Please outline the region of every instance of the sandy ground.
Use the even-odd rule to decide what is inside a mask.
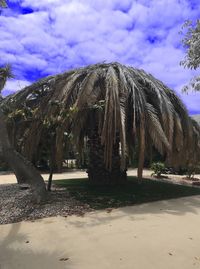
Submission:
[[[112,210],[111,212],[101,211],[92,212],[87,214],[83,217],[71,216],[66,218],[60,217],[48,218],[31,222],[23,222],[12,224],[0,225],[0,269],[63,269],[145,269],[183,269],[200,268],[200,196],[190,197],[156,202]],[[83,172],[74,172],[69,174],[55,175],[54,179],[82,177],[87,175]],[[1,184],[17,182],[13,175],[0,175],[0,182]],[[136,171],[132,169],[128,175],[134,175]],[[151,171],[145,171],[146,176],[150,175]]]
[[[200,268],[200,235],[199,231],[200,223],[200,196],[170,200],[117,209],[110,212],[100,211],[87,214],[83,217],[72,216],[67,218],[57,217],[49,218],[32,222],[24,222],[0,226],[0,268],[3,269],[48,269],[62,268],[73,269],[157,269],[183,269]]]
[[[62,173],[59,174],[59,173],[53,175],[53,180],[67,179],[78,178],[85,178],[87,177],[87,173],[84,171],[76,170],[74,171]],[[9,173],[0,172],[0,184],[6,184],[13,183],[17,183],[17,181],[15,175],[12,173],[9,174]],[[176,175],[167,175],[170,182],[171,182],[171,180],[175,183],[187,184],[187,182],[190,186],[190,182],[186,181],[185,182],[182,180],[184,176]],[[151,177],[152,171],[153,170],[144,169],[143,171],[143,175],[144,179],[145,177],[147,178]],[[129,177],[130,176],[137,176],[137,169],[129,169],[127,173]],[[48,180],[49,175],[47,174],[42,174],[44,180]],[[200,180],[200,174],[195,174],[195,178],[199,178]],[[164,179],[165,181],[168,179]]]
[[[58,174],[54,174],[53,176],[53,180],[65,179],[70,178],[85,178],[87,177],[87,173],[83,171],[74,171],[65,173]],[[17,181],[15,175],[12,173],[8,174],[3,172],[1,173],[0,174],[0,184],[6,184],[13,183],[17,183]],[[42,174],[44,180],[47,180],[49,176],[48,174]]]
[[[60,174],[54,174],[53,176],[53,180],[65,179],[70,178],[85,178],[87,177],[87,173],[84,171],[71,171],[73,172],[69,172]],[[0,173],[0,184],[6,184],[13,183],[17,183],[15,175],[11,173],[9,174]],[[135,169],[131,169],[128,171],[128,175],[131,176],[136,176],[137,172],[137,170]],[[148,170],[144,170],[144,176],[148,176],[147,177],[151,175],[152,171]],[[47,174],[42,174],[44,180],[47,180],[49,175]]]

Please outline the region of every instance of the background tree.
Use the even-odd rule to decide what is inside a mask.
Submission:
[[[181,34],[182,33],[185,37],[181,40],[183,44],[186,49],[186,54],[185,58],[182,62],[181,60],[181,65],[188,68],[197,70],[196,69],[200,66],[200,20],[195,21],[197,22],[191,22],[193,21],[190,20],[186,21],[182,28]],[[193,78],[188,86],[185,86],[183,90],[186,91],[191,88],[198,91],[200,90],[200,75]]]

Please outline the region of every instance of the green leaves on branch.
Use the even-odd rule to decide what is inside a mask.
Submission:
[[[200,20],[195,21],[197,22],[192,22],[191,20],[187,20],[184,24],[180,33],[180,34],[184,35],[182,42],[184,46],[186,49],[186,55],[183,61],[180,62],[180,64],[187,68],[196,70],[200,65]],[[189,84],[185,86],[184,85],[183,92],[188,92],[188,90],[191,90],[200,91],[200,76],[195,76],[197,77],[192,78]]]
[[[34,118],[34,114],[36,113],[38,109],[37,108],[33,109],[32,109],[28,107],[26,107],[22,108],[16,109],[12,111],[6,113],[7,115],[8,120],[13,120],[17,121],[22,120],[29,120]]]
[[[192,69],[197,69],[200,65],[200,20],[195,21],[197,22],[192,22],[191,20],[187,20],[183,26],[182,29],[181,34],[185,36],[184,37],[182,40],[182,42],[184,46],[186,49],[186,54],[185,58],[181,63],[182,66]],[[184,31],[184,30],[186,30],[185,34]]]
[[[49,103],[49,104],[56,107],[55,112],[50,116],[52,117],[45,117],[43,121],[43,125],[47,128],[50,129],[54,129],[58,126],[64,122],[62,121],[70,120],[72,119],[74,114],[78,112],[78,110],[76,106],[72,106],[68,109],[66,109],[64,105],[56,100],[51,101],[51,99]]]
[[[200,91],[200,76],[196,76],[191,79],[189,84],[184,86],[182,90],[182,91],[187,93],[187,92],[192,90],[195,91]]]

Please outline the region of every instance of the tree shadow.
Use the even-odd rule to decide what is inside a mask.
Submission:
[[[200,196],[193,196],[193,197],[165,200],[132,206],[122,207],[122,208],[97,211],[88,214],[87,218],[81,217],[75,217],[75,216],[67,218],[65,224],[76,227],[84,232],[84,227],[91,228],[96,226],[105,225],[112,230],[113,220],[127,220],[132,222],[137,221],[148,221],[149,215],[158,215],[160,219],[166,215],[182,216],[188,213],[198,215],[200,206]],[[45,250],[45,245],[43,250],[33,248],[28,233],[22,230],[21,223],[17,223],[9,225],[10,229],[7,235],[4,237],[4,228],[9,227],[6,225],[0,226],[0,231],[2,229],[0,241],[0,269],[13,269],[17,268],[24,269],[30,268],[31,269],[39,268],[50,269],[58,268],[59,269],[74,268],[71,260],[63,260],[67,258],[66,252],[54,251],[49,251]],[[41,246],[43,246],[43,238],[41,238]],[[46,224],[52,220],[50,219]]]
[[[14,268],[27,269],[27,268],[32,269],[40,268],[47,269],[53,268],[64,269],[69,268],[70,264],[70,260],[66,259],[66,252],[65,254],[58,251],[50,252],[42,250],[42,251],[38,249],[36,250],[32,247],[27,234],[23,233],[20,229],[21,223],[16,223],[11,225],[10,224],[10,229],[7,235],[4,239],[0,239],[0,269],[16,269]],[[43,244],[41,237],[41,245]]]
[[[198,215],[200,206],[200,195],[194,196],[174,199],[158,201],[136,205],[123,207],[114,209],[107,209],[93,212],[88,214],[89,220],[86,222],[84,219],[80,217],[75,220],[69,220],[69,224],[73,225],[79,228],[84,227],[85,225],[93,227],[93,226],[109,224],[111,225],[113,220],[121,219],[125,219],[133,221],[138,221],[148,219],[148,216],[157,214],[162,218],[163,214],[178,216],[182,216],[188,213]]]

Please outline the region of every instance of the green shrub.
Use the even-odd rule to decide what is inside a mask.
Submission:
[[[155,162],[151,164],[151,168],[153,171],[152,176],[155,175],[158,177],[161,176],[162,173],[164,173],[166,168],[165,169],[165,164],[161,162]]]
[[[186,170],[186,173],[187,177],[191,179],[194,178],[194,175],[200,172],[200,165],[198,164],[194,164],[196,165],[189,165]]]

